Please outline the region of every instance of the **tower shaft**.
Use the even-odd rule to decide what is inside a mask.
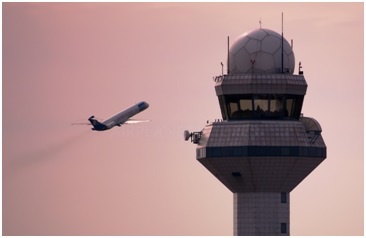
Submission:
[[[279,235],[284,236],[289,235],[289,193],[282,193],[254,192],[252,193],[234,193],[234,236],[254,236]]]

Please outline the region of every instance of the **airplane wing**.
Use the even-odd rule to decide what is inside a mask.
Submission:
[[[127,124],[133,124],[145,122],[151,122],[151,120],[145,120],[133,119],[129,119],[124,123]]]
[[[91,125],[91,123],[83,122],[79,123],[71,123],[71,125]]]
[[[77,122],[70,123],[72,124],[70,125],[93,125],[91,123],[83,120],[76,120]],[[104,119],[96,118],[97,120],[101,120],[101,121]]]

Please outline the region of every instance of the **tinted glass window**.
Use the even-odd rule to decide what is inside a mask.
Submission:
[[[287,233],[287,224],[285,223],[281,223],[281,233]]]
[[[219,99],[220,105],[222,112],[223,118],[227,120],[257,119],[270,119],[293,118],[298,119],[300,116],[302,105],[303,100],[303,96],[297,95],[279,95],[272,94],[268,95],[236,95],[220,96]]]
[[[281,192],[281,203],[287,203],[287,193],[285,192]]]

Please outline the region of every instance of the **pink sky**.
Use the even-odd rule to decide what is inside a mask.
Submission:
[[[3,67],[3,99],[2,227],[3,235],[233,235],[233,194],[202,166],[195,158],[195,145],[183,141],[183,130],[201,131],[207,121],[222,118],[211,77],[221,74],[221,62],[226,63],[226,41],[228,35],[233,40],[242,33],[259,27],[259,18],[263,27],[281,32],[281,12],[284,12],[284,36],[289,41],[293,38],[296,66],[301,60],[308,88],[303,107],[304,115],[316,118],[322,125],[328,158],[291,193],[291,235],[364,235],[363,135],[364,21],[363,3],[107,3],[3,3]],[[88,126],[70,126],[72,122],[85,120],[92,115],[104,119],[141,100],[147,101],[151,107],[136,117],[153,122],[118,128],[102,133],[92,132]]]

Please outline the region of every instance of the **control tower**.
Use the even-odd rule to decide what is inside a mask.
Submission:
[[[301,111],[307,86],[300,62],[298,75],[294,74],[295,59],[291,44],[279,34],[271,30],[262,28],[244,34],[238,37],[228,50],[228,70],[227,74],[215,77],[215,89],[222,115],[222,119],[209,123],[199,132],[184,132],[185,139],[197,144],[196,159],[234,194],[234,235],[290,235],[290,192],[326,158],[326,146],[321,135],[322,130],[320,125],[315,119],[302,116]]]

